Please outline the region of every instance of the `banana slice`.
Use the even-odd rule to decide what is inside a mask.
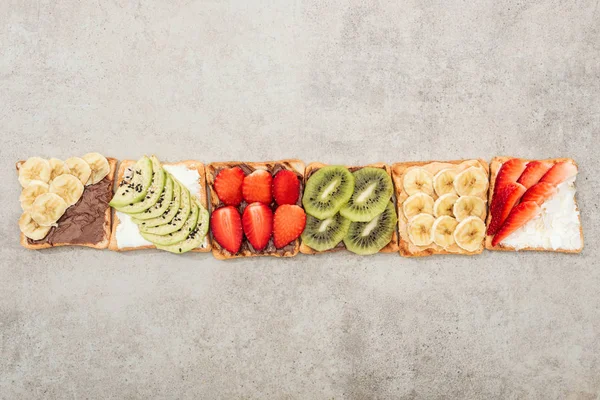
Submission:
[[[455,217],[459,222],[465,219],[470,216],[474,216],[484,220],[486,216],[486,203],[480,197],[472,196],[461,196],[455,203],[453,208],[453,212]]]
[[[22,164],[19,169],[19,181],[22,187],[26,187],[33,180],[37,180],[48,183],[50,179],[51,168],[48,160],[38,157],[31,157]]]
[[[426,246],[432,244],[432,234],[431,236],[432,227],[435,221],[435,219],[432,215],[423,213],[415,216],[410,220],[407,227],[408,233],[409,238],[414,245],[421,246]]]
[[[64,161],[61,160],[56,158],[51,158],[49,159],[50,169],[51,167],[50,181],[61,175],[70,173],[70,169],[69,168]]]
[[[455,218],[445,215],[436,219],[432,227],[431,233],[433,242],[443,248],[447,248],[455,243],[454,234],[453,236],[454,231],[458,224]]]
[[[433,208],[433,215],[437,217],[444,216],[453,216],[453,209],[454,205],[458,199],[457,195],[453,193],[448,193],[439,197],[435,202]]]
[[[433,214],[434,201],[432,197],[424,193],[420,192],[410,196],[404,201],[403,206],[403,210],[407,220],[414,216],[421,213]]]
[[[403,186],[408,195],[412,195],[419,192],[423,192],[429,195],[433,195],[433,175],[425,169],[421,168],[412,168],[404,175],[403,182]]]
[[[57,177],[51,182],[49,189],[49,193],[54,193],[60,196],[67,204],[69,206],[73,205],[78,202],[84,191],[84,186],[78,178],[73,175],[69,174],[65,174]]]
[[[482,168],[474,167],[470,167],[457,175],[454,180],[454,188],[459,196],[475,196],[484,194],[488,188],[488,179],[486,173]]]
[[[64,161],[70,170],[70,174],[74,175],[76,177],[85,185],[89,179],[91,175],[92,171],[90,166],[84,159],[77,157],[72,157]]]
[[[433,183],[435,191],[439,197],[446,194],[451,193],[455,194],[456,192],[454,188],[454,180],[458,172],[454,169],[449,168],[441,170],[434,177]]]
[[[479,249],[485,236],[486,227],[484,222],[479,218],[471,215],[459,223],[454,231],[454,238],[458,246],[467,251],[472,252]]]
[[[109,174],[110,170],[110,166],[107,159],[99,153],[95,152],[86,154],[81,158],[88,163],[91,169],[91,175],[85,186],[90,185],[100,182],[105,177]]]
[[[58,195],[54,193],[45,193],[36,198],[30,210],[30,214],[37,224],[44,226],[53,226],[64,213],[68,207],[66,202]]]
[[[47,183],[37,180],[31,180],[29,185],[24,188],[23,189],[19,198],[20,203],[23,211],[28,212],[36,198],[41,194],[48,193],[49,189],[49,185]]]
[[[19,227],[21,232],[27,237],[33,240],[38,240],[43,239],[47,235],[51,228],[50,226],[41,226],[33,219],[29,213],[24,212],[19,219]]]

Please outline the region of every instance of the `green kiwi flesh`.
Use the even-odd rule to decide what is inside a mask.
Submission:
[[[306,213],[319,219],[324,220],[334,216],[350,198],[354,190],[354,176],[345,166],[328,166],[321,168],[311,175],[306,184],[302,201]]]
[[[388,202],[387,206],[383,213],[377,216],[373,220],[366,222],[352,222],[346,235],[343,240],[346,248],[350,251],[360,255],[365,255],[374,254],[378,252],[388,244],[391,240],[396,227],[397,219],[395,208],[392,202]]]
[[[384,211],[392,195],[393,189],[393,185],[389,174],[382,168],[366,167],[358,170],[352,173],[355,179],[355,185],[353,194],[346,204],[340,210],[340,214],[346,218],[354,222],[367,222],[372,220]]]
[[[323,251],[331,249],[337,246],[343,239],[347,233],[351,222],[339,214],[335,214],[334,216],[323,220],[318,219],[310,215],[307,215],[306,225],[301,237],[304,244],[317,251]]]

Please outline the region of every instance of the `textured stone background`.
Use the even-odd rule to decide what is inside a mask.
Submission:
[[[600,115],[600,7],[597,0],[475,1],[420,0],[394,1],[245,1],[106,1],[4,0],[0,2],[0,171],[3,182],[0,234],[0,398],[82,398],[409,399],[468,398],[597,399],[600,391],[599,145]],[[345,254],[220,262],[207,255],[174,256],[153,251],[126,254],[71,248],[31,253],[18,246],[19,189],[13,163],[31,155],[66,157],[90,151],[127,159],[155,152],[164,160],[260,160],[295,157],[305,160],[349,164],[512,155],[526,157],[572,156],[581,164],[578,184],[586,246],[582,255],[485,253],[477,257],[435,257],[411,260],[388,254],[365,258]]]

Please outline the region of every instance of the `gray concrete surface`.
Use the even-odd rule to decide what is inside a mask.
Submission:
[[[0,238],[0,399],[102,399],[597,399],[600,391],[600,289],[599,248],[600,12],[597,0],[476,1],[330,1],[49,1],[0,1],[0,175],[3,181]],[[153,251],[124,254],[69,247],[40,252],[26,251],[18,246],[19,186],[14,173],[14,161],[34,155],[65,157],[94,150],[119,158],[136,158],[145,153],[157,153],[163,160],[259,160],[295,157],[303,160],[350,164],[513,155],[525,157],[572,156],[581,164],[578,185],[586,247],[582,255],[485,253],[477,257],[436,257],[412,260],[389,254],[363,258],[347,254],[220,262],[207,255],[174,256]]]

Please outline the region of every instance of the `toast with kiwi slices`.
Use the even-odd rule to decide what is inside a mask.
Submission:
[[[322,163],[312,163],[307,166],[305,174],[305,187],[303,197],[303,205],[307,214],[306,226],[302,235],[300,250],[303,254],[316,254],[346,250],[361,254],[389,253],[398,251],[396,225],[396,211],[393,202],[393,185],[390,167],[383,163],[352,167],[327,165]]]
[[[210,192],[212,250],[214,257],[221,260],[245,257],[270,256],[277,257],[292,257],[298,254],[301,240],[297,238],[279,248],[275,246],[275,233],[270,223],[276,224],[277,212],[284,205],[277,203],[276,182],[279,173],[286,174],[297,182],[297,197],[287,202],[286,207],[301,208],[301,200],[305,167],[302,161],[294,159],[259,162],[248,162],[236,161],[211,163],[207,167],[207,179]],[[268,182],[264,186],[267,195],[250,191],[254,177]],[[252,229],[251,207],[260,211],[255,214],[260,220],[264,220],[265,226]],[[256,242],[253,237],[259,229],[264,235],[259,251],[253,246]],[[299,226],[298,237],[303,226]]]
[[[125,251],[151,249],[156,248],[174,253],[193,252],[210,252],[211,245],[208,233],[209,217],[204,163],[193,160],[165,163],[161,163],[154,157],[143,157],[140,161],[125,160],[121,162],[117,176],[117,190],[111,202],[114,208],[113,225],[109,247],[112,251]],[[119,202],[120,195],[126,199]]]
[[[64,161],[53,158],[47,160],[51,172],[45,176],[32,177],[31,182],[24,182],[21,169],[28,168],[29,160],[16,162],[16,168],[20,182],[23,186],[23,190],[20,200],[24,209],[32,205],[27,203],[27,198],[40,193],[56,193],[67,201],[67,208],[51,228],[38,227],[47,231],[35,239],[28,238],[24,233],[20,233],[20,244],[25,248],[35,250],[66,246],[80,246],[98,249],[104,249],[108,247],[111,228],[112,216],[108,202],[111,198],[117,163],[115,158],[105,157],[97,153],[89,153],[81,158],[77,157],[72,157]],[[18,222],[21,226],[23,217],[27,214],[27,210]],[[35,221],[30,218],[29,223],[34,225]],[[43,160],[36,157],[37,161]]]
[[[456,254],[473,255],[482,253],[486,227],[485,222],[488,208],[487,197],[489,182],[489,167],[486,161],[481,159],[465,160],[396,163],[392,165],[392,175],[395,186],[398,212],[399,248],[401,256],[412,257],[430,256],[436,254]]]

